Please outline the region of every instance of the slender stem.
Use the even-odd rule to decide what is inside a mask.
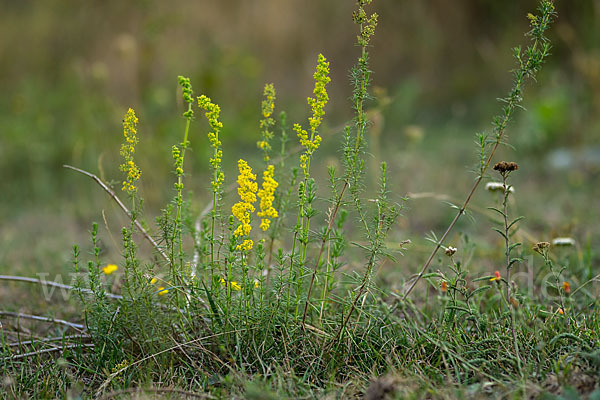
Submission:
[[[508,173],[502,173],[504,194],[503,201],[504,234],[505,244],[505,252],[507,275],[506,295],[508,311],[509,311],[510,315],[511,328],[513,339],[515,354],[517,358],[519,369],[521,368],[521,360],[516,333],[515,322],[514,307],[512,307],[511,296],[511,281],[510,276],[511,272],[510,249],[509,231],[508,212],[508,199],[510,192],[510,188],[507,184]]]
[[[306,317],[311,295],[313,288],[316,275],[321,259],[324,249],[326,243],[332,228],[336,216],[341,204],[343,197],[344,193],[348,186],[348,182],[346,181],[339,195],[333,212],[331,216],[325,233],[322,239],[320,249],[317,257],[315,263],[308,291],[303,314],[302,324],[305,324]]]
[[[91,173],[81,169],[68,165],[63,165],[63,167],[74,170],[87,176],[91,178],[99,184],[131,219],[132,214],[111,189],[97,176]],[[148,240],[153,247],[157,250],[164,260],[170,263],[169,257],[152,237],[144,228],[138,220],[135,220],[135,225],[142,234],[146,240]]]

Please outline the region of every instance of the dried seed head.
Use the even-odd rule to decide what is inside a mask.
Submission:
[[[450,257],[454,255],[456,253],[457,249],[457,248],[450,246],[446,248],[445,253],[446,255]]]
[[[503,161],[496,163],[493,167],[494,170],[498,171],[502,174],[518,170],[518,164],[514,162],[510,162]]]
[[[551,244],[548,242],[538,242],[533,246],[533,250],[541,254],[543,254],[544,251],[549,248]]]

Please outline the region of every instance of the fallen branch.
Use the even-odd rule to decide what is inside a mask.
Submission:
[[[10,361],[18,359],[26,358],[32,356],[37,355],[54,352],[62,350],[66,350],[74,348],[93,348],[95,344],[74,344],[69,346],[57,347],[27,353],[19,354],[3,358],[2,361]]]
[[[15,347],[35,344],[42,343],[46,343],[65,340],[66,341],[74,339],[89,339],[92,337],[88,335],[70,335],[68,336],[63,336],[48,338],[34,340],[22,341],[8,344],[9,347]]]
[[[82,288],[76,288],[76,287],[60,283],[27,277],[16,276],[0,275],[0,280],[18,281],[23,282],[32,283],[36,283],[68,290],[80,290],[85,293],[92,294],[94,293],[90,289]],[[123,299],[123,296],[106,292],[105,293],[106,296],[113,299]]]
[[[26,314],[14,312],[0,311],[0,316],[5,316],[17,318],[22,319],[28,319],[45,322],[51,323],[55,323],[67,326],[79,331],[85,330],[84,325],[70,322],[65,320],[46,317]]]

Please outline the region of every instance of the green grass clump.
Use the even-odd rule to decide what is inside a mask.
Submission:
[[[328,101],[329,61],[319,54],[307,128],[292,124],[300,145],[291,149],[286,113],[276,114],[276,93],[273,84],[266,84],[256,138],[263,159],[257,166],[239,158],[236,185],[222,167],[236,160],[222,148],[220,106],[204,95],[196,97],[189,79],[178,77],[185,106],[183,140],[171,148],[174,180],[172,201],[162,209],[154,227],[144,217],[143,199],[138,192],[138,181],[143,175],[137,163],[136,143],[145,140],[134,111],[129,108],[123,122],[124,142],[121,148],[124,203],[110,185],[88,172],[70,167],[95,179],[128,216],[129,224],[122,228],[122,263],[103,261],[99,224],[92,224],[92,258],[84,265],[79,247],[74,245],[73,264],[76,277],[73,287],[82,307],[82,325],[52,319],[63,326],[55,339],[32,339],[29,354],[12,350],[25,345],[1,331],[3,389],[15,397],[116,397],[144,393],[175,397],[210,395],[215,397],[286,398],[333,396],[344,398],[365,394],[366,398],[482,396],[487,393],[525,395],[541,393],[545,384],[576,385],[575,390],[589,394],[598,375],[600,349],[598,300],[588,288],[596,281],[588,265],[578,269],[572,265],[573,255],[558,246],[574,246],[574,241],[536,242],[532,250],[524,249],[519,230],[522,217],[513,217],[511,176],[519,168],[515,162],[492,162],[499,148],[506,143],[506,127],[521,103],[524,84],[535,77],[551,49],[545,34],[555,15],[552,1],[541,0],[538,15],[529,14],[531,44],[515,50],[514,84],[499,116],[494,118],[492,134],[477,134],[477,179],[442,237],[431,236],[435,249],[402,293],[376,283],[376,272],[387,259],[401,265],[395,258],[410,241],[391,246],[389,235],[402,210],[403,201],[393,201],[386,162],[379,165],[378,191],[366,192],[371,185],[365,182],[370,72],[368,51],[379,17],[364,10],[372,1],[360,0],[353,17],[358,29],[359,58],[352,72],[354,122],[345,127],[341,155],[344,170],[328,169],[330,195],[326,200],[314,175],[315,155],[322,141],[320,131]],[[464,234],[460,244],[452,243],[450,234],[459,218],[466,213],[472,197],[492,166],[501,182],[487,184],[487,189],[501,194],[498,203],[490,207],[501,242],[500,256],[487,261],[499,266],[476,277],[475,243]],[[192,130],[196,110],[202,110],[209,125],[211,203],[202,211],[186,191],[185,155],[198,139]],[[535,253],[544,267],[531,276],[527,286],[520,286],[514,271]],[[61,352],[58,362],[49,361],[48,353]],[[409,296],[420,280],[423,293]],[[77,336],[67,335],[66,327],[80,331]],[[47,342],[56,342],[54,350],[44,351]],[[149,243],[152,252],[141,250]]]

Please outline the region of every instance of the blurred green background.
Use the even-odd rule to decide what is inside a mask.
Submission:
[[[289,123],[307,121],[306,97],[311,95],[317,53],[323,53],[331,62],[332,77],[323,146],[314,165],[334,164],[341,144],[341,128],[351,118],[349,72],[357,57],[356,30],[351,17],[355,4],[351,0],[221,1],[26,1],[4,0],[0,2],[0,172],[0,273],[31,273],[38,271],[68,269],[72,242],[86,243],[91,222],[105,219],[118,235],[120,213],[97,185],[87,178],[61,167],[64,163],[84,168],[109,180],[119,181],[119,147],[122,140],[121,118],[129,106],[135,109],[140,120],[138,158],[143,173],[141,187],[147,212],[152,217],[173,196],[170,146],[181,141],[184,124],[177,75],[190,76],[196,94],[206,94],[222,107],[224,160],[228,167],[228,181],[233,183],[235,160],[241,157],[259,160],[256,148],[263,83],[273,82],[277,91],[276,113],[287,110]],[[491,129],[490,119],[501,107],[496,99],[505,95],[511,86],[512,46],[526,44],[527,14],[538,5],[535,0],[375,0],[371,8],[381,16],[370,54],[373,74],[372,128],[369,163],[388,160],[395,199],[412,194],[393,238],[419,241],[427,231],[443,229],[454,213],[441,199],[461,200],[475,176],[467,171],[476,161],[473,133]],[[556,1],[559,18],[549,34],[553,43],[553,53],[535,85],[526,88],[525,112],[518,113],[507,134],[514,149],[504,148],[498,157],[516,161],[522,166],[515,177],[517,213],[527,216],[524,226],[534,239],[548,239],[558,235],[572,235],[582,244],[598,244],[600,200],[600,0]],[[192,152],[186,157],[187,189],[194,190],[200,210],[206,200],[208,160],[207,125],[198,109],[191,133]],[[473,204],[483,210],[494,201],[481,190]],[[489,223],[480,227],[465,219],[458,229],[489,232]]]

